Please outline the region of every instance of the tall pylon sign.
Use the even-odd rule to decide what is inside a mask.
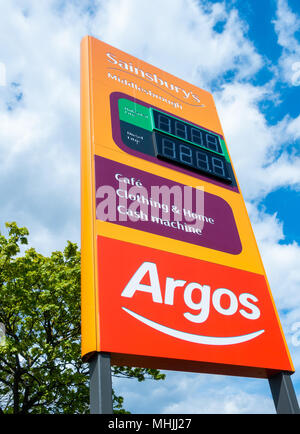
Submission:
[[[211,93],[197,87],[94,38],[87,36],[81,42],[81,111],[82,143],[81,153],[82,247],[82,358],[87,361],[94,353],[109,353],[113,364],[188,371],[268,378],[282,370],[291,374],[294,370],[229,151]]]

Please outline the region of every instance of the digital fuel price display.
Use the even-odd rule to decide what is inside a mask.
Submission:
[[[155,133],[154,135],[156,156],[159,158],[170,160],[175,163],[189,167],[194,170],[207,174],[231,183],[232,181],[227,172],[225,159],[221,157],[218,157],[207,151],[197,149],[196,147],[187,143],[183,143],[182,141]]]
[[[165,161],[170,164],[183,167],[184,169],[192,171],[216,180],[224,184],[235,186],[236,183],[224,140],[221,136],[198,125],[195,125],[184,120],[157,109],[153,106],[149,107],[144,106],[130,99],[120,98],[118,101],[118,111],[120,122],[121,135],[123,143],[131,149],[152,157],[156,162]]]

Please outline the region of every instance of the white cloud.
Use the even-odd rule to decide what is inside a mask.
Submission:
[[[259,246],[263,260],[273,293],[279,306],[283,309],[297,310],[300,316],[300,294],[298,289],[300,284],[300,271],[298,265],[300,254],[300,246],[295,242],[288,244],[278,243],[284,240],[283,223],[277,219],[276,214],[272,215],[267,214],[263,210],[259,212],[254,204],[247,203],[247,207],[257,242]]]
[[[186,373],[182,374],[171,371],[168,390],[173,399],[171,403],[167,403],[162,409],[162,413],[167,414],[178,414],[182,413],[199,414],[235,414],[274,413],[274,404],[272,403],[271,396],[263,396],[263,392],[267,385],[260,380],[254,379],[250,380],[243,378],[205,375],[205,374]]]
[[[300,368],[300,345],[297,345],[299,332],[295,329],[295,325],[300,321],[300,295],[299,291],[300,281],[299,261],[300,255],[300,246],[295,241],[288,244],[279,243],[285,239],[283,228],[283,223],[277,219],[276,214],[272,215],[267,214],[264,210],[259,211],[255,205],[248,202],[247,207],[248,211],[267,275],[271,290],[279,315],[281,323],[293,362],[296,372],[293,379],[299,382],[297,373]]]
[[[275,409],[267,380],[259,379],[252,379],[214,375],[168,371],[164,371],[166,374],[166,380],[158,382],[149,380],[139,385],[140,392],[138,396],[134,387],[128,387],[128,381],[121,379],[113,379],[114,388],[124,397],[128,409],[132,411],[137,408],[136,412],[142,411],[146,413],[169,414],[246,414],[275,413]]]
[[[225,72],[230,71],[239,79],[249,77],[256,72],[262,66],[262,59],[246,36],[246,25],[240,20],[236,10],[227,10],[223,2],[213,4],[201,1],[167,0],[163,2],[156,0],[149,2],[133,0],[119,0],[112,2],[106,2],[103,9],[99,10],[92,24],[92,30],[110,43],[178,76],[206,88],[210,85],[211,80],[220,78]],[[219,22],[224,25],[220,32],[216,31],[216,26]]]
[[[274,21],[274,26],[278,39],[278,43],[282,48],[282,54],[279,63],[279,72],[287,83],[298,86],[300,83],[299,79],[300,77],[300,45],[296,35],[300,28],[300,19],[290,8],[287,0],[278,0],[277,3],[276,19]]]
[[[274,22],[276,31],[278,35],[278,42],[281,46],[290,50],[295,51],[298,49],[298,42],[294,35],[300,27],[300,21],[298,17],[293,13],[289,7],[287,0],[277,0],[277,18]]]
[[[275,301],[296,368],[300,366],[300,352],[299,347],[294,347],[292,339],[293,334],[292,329],[293,324],[300,319],[300,298],[299,294],[300,276],[299,270],[300,246],[295,242],[286,244],[283,222],[279,220],[276,214],[270,216],[264,209],[258,210],[258,203],[269,193],[281,187],[289,187],[299,190],[300,184],[300,158],[295,154],[300,136],[300,116],[293,118],[287,116],[276,124],[271,126],[267,122],[264,115],[260,109],[260,103],[266,99],[273,100],[274,96],[272,86],[267,85],[260,87],[247,83],[232,83],[224,86],[217,94],[216,101],[225,134],[244,197],[247,201],[247,207],[257,241]]]
[[[163,413],[168,414],[179,414],[183,413],[190,414],[247,414],[274,413],[274,405],[269,397],[255,393],[247,393],[243,391],[243,386],[241,382],[240,387],[233,387],[229,386],[225,387],[211,389],[208,393],[199,394],[199,393],[192,394],[188,393],[180,400],[165,407]]]
[[[238,83],[234,82],[222,86],[221,91],[215,93],[217,107],[222,123],[225,136],[244,197],[250,200],[261,199],[275,189],[288,186],[299,189],[300,185],[300,160],[299,156],[292,155],[290,146],[287,150],[287,145],[294,144],[295,150],[299,147],[297,141],[300,136],[300,116],[294,119],[287,116],[281,121],[274,125],[270,126],[260,108],[260,104],[265,100],[273,101],[276,97],[271,85],[265,85],[260,87],[247,83]]]
[[[53,240],[61,233],[60,245],[55,248],[63,248],[66,239],[73,237],[77,242],[80,238],[78,225],[77,231],[69,230],[79,223],[79,158],[80,154],[79,119],[79,41],[86,31],[85,25],[86,19],[81,20],[79,14],[71,7],[59,15],[54,8],[56,2],[10,1],[1,6],[0,23],[1,33],[8,35],[6,43],[2,45],[0,56],[6,67],[6,86],[1,88],[0,136],[2,219],[7,221],[20,219],[19,224],[28,226],[33,238],[39,243],[36,247],[47,253],[54,243],[47,244],[40,232],[49,233],[48,240]]]

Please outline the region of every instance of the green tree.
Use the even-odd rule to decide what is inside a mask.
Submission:
[[[1,327],[5,329],[5,337],[0,339],[0,413],[59,413],[80,414],[89,412],[88,364],[82,363],[80,355],[80,252],[76,244],[68,242],[63,252],[54,251],[49,258],[38,253],[32,247],[23,252],[29,233],[25,227],[20,228],[14,223],[6,223],[8,231],[7,237],[0,233],[0,319]],[[165,378],[158,370],[112,366],[112,375],[133,378],[142,381],[148,378],[157,380]],[[124,413],[123,398],[113,392],[114,412]]]

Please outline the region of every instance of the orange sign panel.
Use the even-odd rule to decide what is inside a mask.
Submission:
[[[110,352],[113,363],[181,370],[265,377],[282,370],[292,372],[293,368],[238,182],[211,94],[93,38],[85,37],[81,45],[82,207],[82,356],[86,359],[96,351]]]

